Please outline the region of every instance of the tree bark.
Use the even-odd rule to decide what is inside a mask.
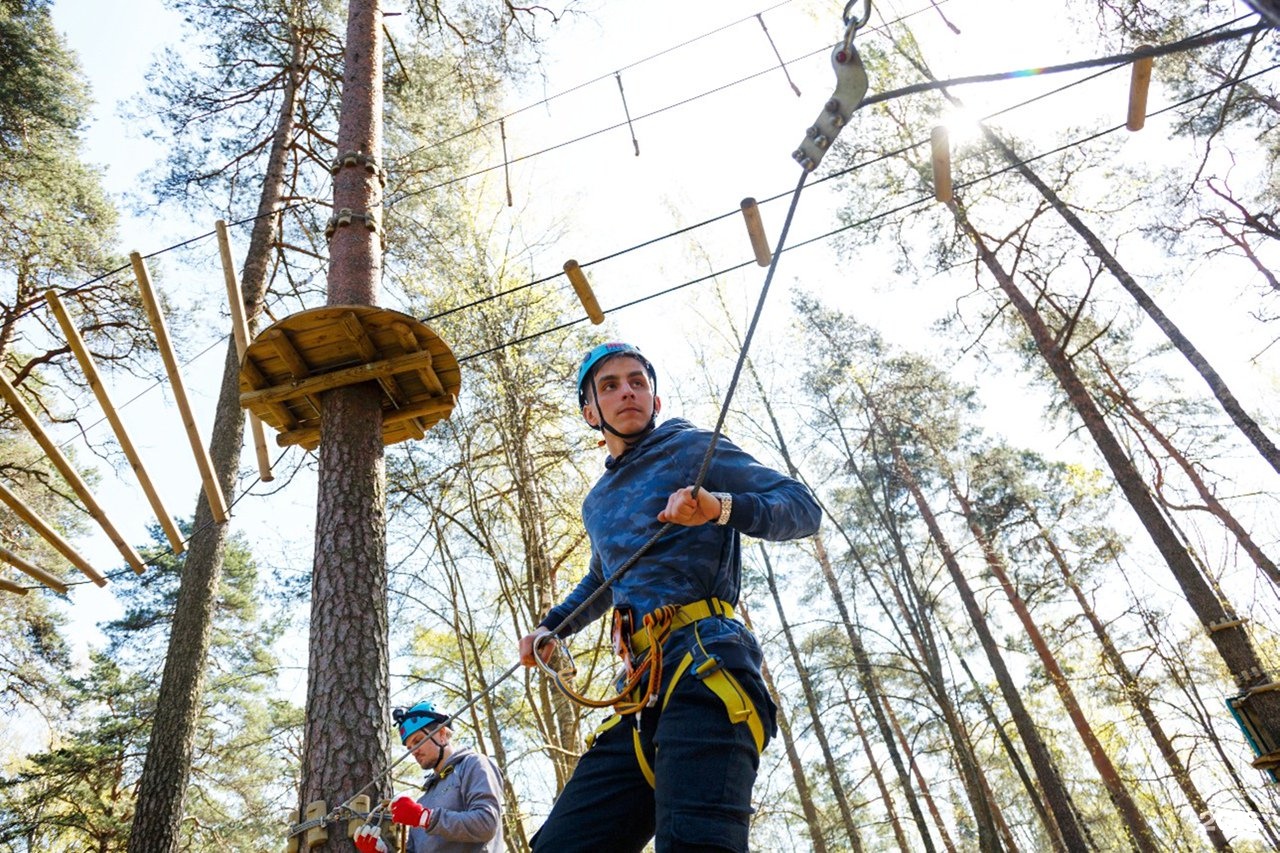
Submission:
[[[380,799],[389,761],[389,652],[387,600],[385,469],[381,424],[381,390],[371,382],[328,391],[321,400],[322,411],[315,553],[313,566],[309,671],[300,805],[323,800],[329,811],[363,789]],[[337,153],[356,152],[382,160],[382,14],[379,0],[351,0],[348,15]],[[329,305],[376,305],[381,269],[380,232],[356,225],[333,230],[327,295]],[[334,177],[334,210],[349,209],[381,220],[381,183],[361,166],[342,167]],[[341,823],[330,825],[330,839],[317,850],[351,850]]]

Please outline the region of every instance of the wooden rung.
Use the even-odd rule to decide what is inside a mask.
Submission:
[[[740,204],[749,238],[757,264],[763,267],[768,267],[772,259],[772,253],[766,236],[756,200],[752,197],[747,197],[742,200]]]
[[[305,834],[303,844],[308,849],[320,846],[326,843],[329,839],[327,825],[322,824],[307,830]],[[326,804],[323,800],[307,803],[304,812],[304,820],[310,821],[322,818],[327,814]]]
[[[228,230],[224,220],[218,219],[215,224],[229,305],[231,311],[233,332],[239,361],[243,365],[249,341],[248,326],[242,294],[231,253]],[[274,479],[261,419],[253,412],[248,412],[248,420],[258,462],[260,481],[269,482]]]
[[[8,380],[0,372],[0,392],[31,435],[44,450],[47,456],[84,504],[86,509],[108,536],[135,571],[140,574],[146,570],[141,558],[119,533],[82,479],[56,445],[43,429],[34,415]]]
[[[185,549],[183,538],[172,518],[166,509],[102,382],[94,359],[83,339],[58,296],[53,290],[47,290],[45,296],[101,407],[154,512],[169,542],[174,554],[181,554]]]
[[[604,314],[600,307],[592,289],[581,268],[576,260],[570,258],[563,266],[564,271],[593,324],[600,324],[604,322]]]
[[[1149,88],[1153,65],[1153,57],[1147,56],[1136,59],[1132,66],[1126,126],[1129,131],[1138,131],[1144,127],[1145,121]],[[1150,45],[1142,45],[1137,50],[1150,49]]]
[[[105,586],[107,582],[105,577],[98,572],[59,534],[40,516],[32,510],[14,493],[0,483],[0,499],[29,526],[99,587]]]
[[[225,523],[228,517],[227,506],[210,458],[201,438],[186,394],[177,359],[171,344],[166,323],[157,298],[152,287],[148,270],[140,253],[136,251],[130,253],[131,263],[170,383],[204,487],[204,491],[214,520],[218,523]]]
[[[933,128],[931,135],[931,160],[935,190],[935,198],[941,203],[950,203],[953,199],[953,191],[951,167],[951,157],[948,132],[945,126],[940,125]]]
[[[0,590],[14,593],[20,595],[25,595],[29,592],[27,588],[2,578],[0,578]]]
[[[43,570],[20,557],[7,549],[0,547],[0,560],[18,569],[51,589],[61,594],[66,594],[68,590],[67,585],[57,577]]]

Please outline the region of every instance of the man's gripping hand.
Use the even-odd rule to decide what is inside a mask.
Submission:
[[[353,838],[356,847],[359,853],[389,853],[389,849],[381,837],[380,826],[366,824],[357,831]]]
[[[417,827],[425,828],[430,824],[432,813],[431,809],[425,808],[408,796],[400,795],[391,804],[391,816],[394,823]]]
[[[528,668],[536,665],[534,657],[535,649],[545,664],[549,662],[555,649],[555,641],[546,641],[542,639],[554,633],[549,629],[541,626],[521,639],[519,645],[520,662]]]
[[[717,520],[721,513],[721,502],[719,498],[704,489],[699,489],[695,499],[692,485],[675,491],[669,496],[666,507],[657,516],[657,521],[673,523],[684,526],[698,526]]]

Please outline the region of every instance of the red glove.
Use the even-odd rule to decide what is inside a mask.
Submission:
[[[408,796],[402,795],[394,800],[391,805],[391,815],[394,823],[425,828],[429,825],[432,814],[431,809],[425,808]]]
[[[366,824],[359,829],[353,837],[357,850],[361,853],[389,853],[389,849],[381,837],[380,827]]]

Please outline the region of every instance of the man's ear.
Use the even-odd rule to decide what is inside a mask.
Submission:
[[[654,400],[654,415],[660,413],[661,409],[661,398],[655,395]]]
[[[588,404],[582,408],[582,413],[583,417],[591,427],[595,428],[599,426],[598,418],[594,404]]]

